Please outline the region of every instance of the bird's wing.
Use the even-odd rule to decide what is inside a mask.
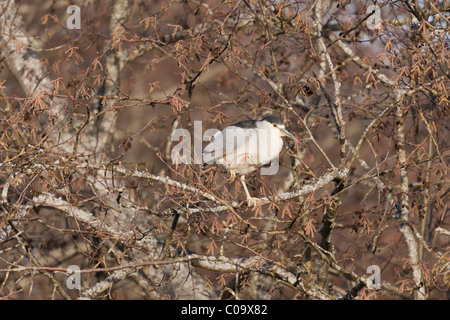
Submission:
[[[230,126],[217,133],[213,136],[213,141],[206,146],[203,153],[203,158],[204,162],[210,164],[214,162],[221,163],[223,159],[229,164],[239,164],[257,161],[257,151],[258,145],[257,130],[254,128],[242,128],[234,126]]]

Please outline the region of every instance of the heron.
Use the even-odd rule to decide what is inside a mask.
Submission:
[[[286,136],[297,142],[295,137],[286,129],[282,120],[275,116],[267,116],[260,120],[248,120],[235,123],[214,134],[211,141],[203,150],[203,162],[207,164],[217,164],[229,172],[231,181],[235,180],[236,175],[240,176],[240,181],[246,194],[248,206],[255,206],[261,199],[250,196],[245,180],[246,175],[270,163],[275,165],[276,171],[272,170],[272,174],[275,174],[278,169],[278,161],[279,155],[283,147],[283,141],[282,137]]]

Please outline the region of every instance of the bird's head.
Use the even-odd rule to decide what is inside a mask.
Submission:
[[[267,116],[260,121],[264,123],[264,126],[266,126],[277,129],[280,131],[280,135],[282,136],[286,136],[290,138],[295,141],[297,141],[297,139],[286,129],[284,124],[281,119],[278,118],[274,116]]]

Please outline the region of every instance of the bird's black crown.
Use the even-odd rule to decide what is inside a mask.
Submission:
[[[262,121],[266,121],[270,123],[281,125],[283,124],[282,120],[275,116],[268,116],[264,118],[263,117]]]

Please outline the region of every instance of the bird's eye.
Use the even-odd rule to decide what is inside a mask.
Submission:
[[[272,124],[274,125],[272,126],[276,128],[277,126],[277,124]]]

